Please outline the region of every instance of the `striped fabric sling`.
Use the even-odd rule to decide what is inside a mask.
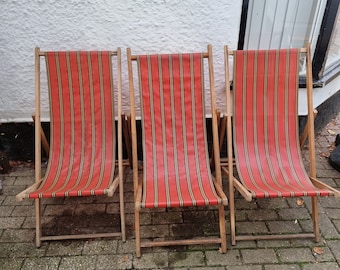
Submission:
[[[234,133],[235,157],[240,179],[246,188],[251,191],[253,198],[312,196],[327,196],[332,193],[328,190],[322,190],[315,187],[311,182],[305,170],[301,156],[298,135],[298,110],[297,106],[298,88],[299,50],[295,49],[288,50],[250,51],[236,51],[234,57],[234,118]]]
[[[144,164],[142,207],[168,207],[214,205],[222,202],[215,192],[209,165],[206,132],[204,100],[203,55],[197,52],[196,54],[159,55],[138,56],[137,60],[139,72],[143,132],[142,136]]]
[[[29,198],[39,198],[98,195],[107,194],[107,189],[113,180],[115,172],[115,151],[116,143],[115,132],[114,101],[111,56],[110,52],[74,52],[46,52],[46,58],[47,74],[50,103],[51,128],[50,155],[47,170],[41,186],[38,190],[29,194]]]

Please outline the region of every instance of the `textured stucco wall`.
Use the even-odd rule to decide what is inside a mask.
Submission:
[[[242,0],[215,0],[207,1],[191,0],[187,1],[177,0],[118,0],[114,1],[104,0],[34,0],[30,1],[12,0],[10,1],[0,1],[0,101],[0,122],[17,122],[30,120],[31,115],[34,110],[34,47],[39,46],[41,50],[114,49],[119,46],[123,51],[124,110],[128,110],[128,90],[126,64],[126,48],[131,46],[133,53],[152,52],[177,52],[201,50],[205,50],[208,43],[213,44],[216,88],[221,105],[224,101],[223,45],[228,44],[232,49],[236,48],[238,36]],[[42,116],[48,116],[47,94],[42,98]],[[42,90],[47,88],[42,84]]]

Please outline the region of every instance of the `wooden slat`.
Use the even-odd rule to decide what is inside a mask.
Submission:
[[[157,247],[168,246],[187,245],[198,245],[215,244],[219,244],[221,243],[221,239],[220,238],[212,239],[206,239],[199,238],[201,239],[194,239],[176,240],[172,240],[145,242],[141,242],[141,247]]]
[[[29,193],[30,193],[36,190],[41,185],[42,181],[41,179],[40,181],[36,182],[32,185],[18,194],[16,195],[16,199],[17,201],[21,201],[26,198],[26,194]]]
[[[315,234],[313,233],[303,233],[301,234],[285,234],[265,235],[238,235],[236,236],[236,240],[242,241],[259,240],[264,240],[289,239],[300,239],[311,238],[315,238]]]
[[[101,233],[87,234],[69,235],[48,236],[42,236],[41,239],[43,241],[62,240],[66,240],[85,239],[104,238],[110,237],[108,238],[115,237],[121,237],[123,233],[119,232],[115,232],[117,233]]]

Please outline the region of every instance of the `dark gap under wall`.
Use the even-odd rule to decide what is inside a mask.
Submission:
[[[20,161],[34,161],[34,123],[2,123],[0,126],[0,163],[2,156],[9,160]],[[316,133],[324,127],[333,118],[340,112],[340,91],[339,91],[317,108],[318,112],[315,122],[315,127]],[[209,152],[211,153],[211,144],[212,140],[211,131],[211,122],[208,118],[207,123],[207,127]],[[48,139],[49,136],[49,123],[43,121],[42,126]],[[306,122],[306,117],[300,117],[299,121],[300,133],[303,129]],[[221,156],[225,156],[226,154],[225,142],[221,152]],[[141,143],[141,134],[138,132],[139,138],[138,139],[139,149],[141,149],[140,145]],[[42,158],[46,160],[46,155],[42,149]],[[138,131],[140,131],[140,121],[137,125]],[[141,160],[142,155],[141,151],[139,151],[139,156]]]

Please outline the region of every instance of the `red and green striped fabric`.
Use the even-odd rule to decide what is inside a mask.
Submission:
[[[250,51],[236,51],[234,61],[234,105],[234,140],[236,164],[241,181],[251,192],[254,198],[308,196],[325,196],[330,195],[329,191],[315,188],[311,182],[305,170],[301,156],[298,137],[298,101],[299,50],[295,49],[288,50]]]
[[[142,114],[144,171],[143,180],[143,192],[141,206],[146,208],[213,205],[221,202],[215,191],[210,170],[206,139],[206,133],[204,99],[203,54],[178,54],[174,55],[159,55],[137,56],[139,74]]]
[[[110,52],[47,52],[46,57],[46,64],[49,93],[51,125],[50,156],[46,174],[39,189],[29,194],[29,198],[42,198],[72,196],[85,196],[106,194],[109,186],[113,180],[115,165],[115,130],[114,105],[111,56]]]

